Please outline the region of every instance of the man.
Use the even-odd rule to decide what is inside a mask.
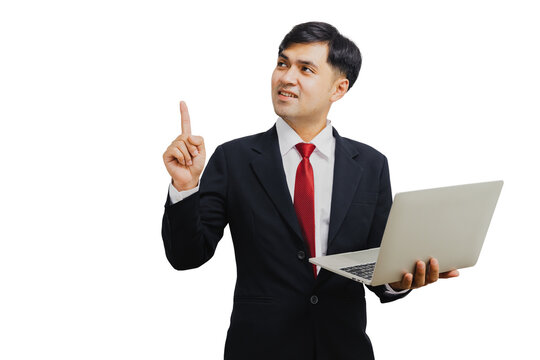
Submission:
[[[167,258],[174,268],[180,270],[195,268],[210,260],[228,222],[235,250],[237,277],[233,309],[225,347],[225,359],[372,359],[373,351],[366,333],[366,311],[363,285],[310,264],[309,257],[360,250],[379,246],[392,202],[388,165],[386,157],[371,147],[339,135],[326,118],[332,103],[342,98],[355,82],[361,65],[361,56],[357,46],[327,23],[312,22],[297,25],[284,38],[279,48],[277,64],[271,79],[271,92],[274,109],[279,118],[270,130],[224,143],[216,148],[201,179],[206,156],[203,137],[191,135],[189,114],[185,103],[181,102],[182,133],[167,149],[162,158],[172,179],[163,217],[162,234]],[[410,290],[436,281],[439,277],[436,259],[432,259],[428,265],[418,261],[414,274],[405,274],[400,282],[369,288],[384,302],[396,300],[406,295]],[[455,277],[458,272],[440,273],[440,277]]]

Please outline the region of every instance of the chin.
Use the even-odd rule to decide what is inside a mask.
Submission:
[[[274,105],[274,110],[277,115],[284,119],[294,116],[294,111],[291,110],[293,109],[287,109],[286,107],[277,105]]]
[[[284,111],[280,111],[277,109],[275,109],[275,113],[280,117],[283,119],[287,119],[287,118],[291,117],[292,114],[290,112]]]

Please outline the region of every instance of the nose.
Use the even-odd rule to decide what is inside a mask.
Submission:
[[[285,71],[282,72],[282,75],[280,79],[283,84],[286,85],[295,85],[297,81],[298,74],[296,68],[292,66],[290,68]]]

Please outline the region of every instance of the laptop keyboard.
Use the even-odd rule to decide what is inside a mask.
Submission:
[[[370,280],[372,278],[374,269],[376,263],[375,262],[353,266],[349,267],[341,268],[340,270],[344,271],[363,278],[366,279]]]

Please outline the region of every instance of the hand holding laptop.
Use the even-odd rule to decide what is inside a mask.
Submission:
[[[503,185],[503,181],[487,182],[405,192],[396,194],[390,211],[380,247],[310,258],[310,262],[342,276],[373,286],[388,284],[395,290],[401,290],[421,287],[443,278],[455,277],[459,275],[458,269],[472,266],[476,264],[499,196]]]
[[[422,261],[416,261],[415,274],[408,273],[404,274],[401,281],[388,284],[392,289],[398,291],[402,290],[415,289],[436,282],[440,278],[451,278],[459,276],[459,270],[453,270],[439,274],[439,265],[437,259],[431,257],[428,269],[426,271],[426,264]]]

